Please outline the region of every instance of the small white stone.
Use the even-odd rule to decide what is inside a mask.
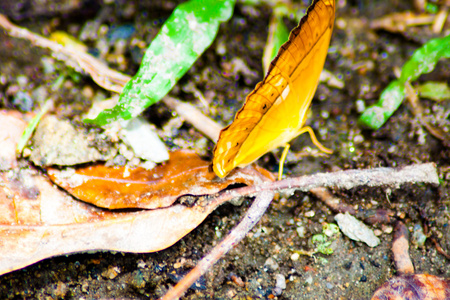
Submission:
[[[351,239],[357,241],[361,241],[365,243],[370,247],[374,247],[378,246],[380,242],[379,238],[375,236],[374,232],[363,223],[348,213],[348,212],[344,214],[340,213],[335,216],[335,219],[344,235],[345,235]]]
[[[305,236],[306,230],[305,226],[300,226],[296,228],[296,230],[298,234],[298,235],[300,238],[304,238]]]
[[[312,218],[310,217],[314,217],[315,213],[316,212],[312,210],[304,213],[305,217]]]
[[[278,263],[272,258],[271,257],[269,258],[265,261],[264,266],[270,271],[274,271],[278,269],[279,267]]]
[[[138,117],[133,119],[122,129],[121,133],[122,139],[127,145],[131,147],[136,155],[137,156],[145,160],[149,160],[158,163],[165,161],[169,159],[169,154],[163,142],[159,138],[157,134],[153,131],[151,125],[143,119]]]
[[[298,260],[300,256],[298,253],[293,253],[290,258],[292,261],[298,261]]]
[[[365,109],[365,104],[363,100],[360,99],[356,101],[356,109],[358,113],[362,113]]]

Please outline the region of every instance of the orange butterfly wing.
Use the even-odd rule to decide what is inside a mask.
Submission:
[[[248,165],[266,153],[288,142],[299,134],[304,125],[310,104],[316,90],[320,74],[323,68],[333,28],[335,12],[335,0],[314,0],[299,24],[291,33],[288,40],[280,49],[277,56],[272,62],[264,80],[256,85],[254,91],[247,96],[244,106],[238,112],[233,123],[222,130],[214,150],[213,165],[214,172],[220,177],[224,177],[235,167]]]

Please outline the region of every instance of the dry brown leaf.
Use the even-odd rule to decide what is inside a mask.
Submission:
[[[27,124],[23,120],[21,115],[19,112],[15,111],[0,110],[0,153],[0,170],[6,170],[14,168],[17,166],[16,155],[16,147],[21,135]]]
[[[115,212],[95,207],[89,204],[78,201],[52,185],[50,181],[39,175],[27,174],[16,179],[8,177],[7,173],[0,173],[0,250],[0,275],[26,266],[49,257],[70,253],[94,250],[108,250],[132,252],[152,252],[164,249],[172,245],[200,224],[217,206],[218,202],[212,202],[203,207],[199,206],[189,207],[179,204],[156,210],[143,210],[135,212]],[[35,192],[30,194],[30,190]]]
[[[403,222],[398,221],[395,226],[392,244],[393,259],[398,272],[401,275],[392,278],[375,291],[372,300],[389,299],[450,299],[450,280],[427,274],[414,274],[414,267],[409,254],[409,231]]]
[[[182,193],[203,194],[215,193],[232,183],[257,184],[272,178],[272,174],[262,169],[249,168],[240,170],[227,180],[215,180],[213,173],[209,171],[209,163],[202,160],[192,152],[180,151],[172,154],[172,160],[150,172],[140,169],[136,174],[131,169],[129,178],[124,178],[124,169],[107,168],[103,166],[84,168],[85,175],[79,175],[84,180],[88,176],[115,176],[119,178],[107,180],[86,180],[85,186],[94,185],[89,193],[101,198],[101,191],[132,193],[131,200],[125,200],[128,206],[116,204],[116,207],[132,207],[132,202],[143,195],[136,192],[152,193],[146,199],[156,199],[156,203],[162,203],[168,207],[152,210],[128,211],[113,211],[97,207],[77,200],[55,186],[45,177],[30,169],[17,169],[0,173],[0,275],[26,266],[49,257],[70,253],[97,250],[109,250],[131,252],[152,252],[162,250],[172,245],[199,225],[222,202],[214,201],[202,201],[201,205],[190,207],[181,204],[171,205]],[[5,130],[7,127],[1,126],[0,133],[9,144],[11,149],[15,149],[17,141],[23,130]],[[17,125],[16,119],[8,115],[6,124]],[[148,188],[149,178],[155,183],[153,190]],[[143,184],[132,182],[135,178],[147,181]],[[165,201],[159,201],[160,195]],[[2,111],[0,118],[5,116]],[[94,170],[94,174],[87,171]],[[131,181],[130,185],[124,181]]]
[[[197,196],[214,194],[232,184],[254,185],[269,180],[273,180],[272,174],[261,168],[252,166],[237,170],[224,179],[220,179],[209,169],[210,162],[204,161],[192,151],[181,150],[171,153],[169,161],[158,166],[151,170],[140,168],[130,169],[123,167],[107,167],[103,165],[98,165],[63,171],[52,169],[47,170],[51,180],[77,198],[100,207],[111,209],[136,208],[152,209],[171,206],[181,195],[188,195]]]
[[[371,299],[373,300],[390,299],[443,299],[450,299],[450,280],[427,274],[407,274],[398,276],[391,279],[385,283],[376,291]]]

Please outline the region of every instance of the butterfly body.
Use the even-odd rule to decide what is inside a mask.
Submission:
[[[266,153],[285,144],[303,132],[304,126],[311,101],[316,90],[320,74],[323,68],[333,28],[335,4],[334,0],[315,0],[308,10],[306,16],[302,18],[299,25],[291,33],[289,39],[281,48],[276,58],[272,61],[267,74],[263,81],[257,84],[253,92],[248,95],[244,105],[236,115],[234,122],[222,130],[217,144],[214,150],[213,168],[218,177],[224,177],[235,167],[248,165]]]

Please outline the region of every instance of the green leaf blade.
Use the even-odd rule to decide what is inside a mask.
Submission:
[[[420,48],[415,51],[410,60],[405,63],[402,69],[400,78],[390,83],[386,89],[382,93],[379,101],[375,104],[367,108],[359,118],[359,123],[364,126],[374,130],[379,129],[399,107],[405,97],[405,83],[415,80],[421,75],[433,71],[438,61],[442,58],[450,58],[450,35],[442,38],[432,39]]]
[[[266,44],[264,48],[263,61],[263,69],[265,74],[269,68],[271,62],[277,54],[281,46],[288,40],[289,36],[289,31],[285,25],[281,16],[274,15],[271,19],[269,26],[269,31],[268,38]]]
[[[114,108],[103,111],[94,119],[84,121],[101,126],[119,119],[130,119],[137,116],[146,108],[162,99],[173,87],[176,83],[190,68],[198,58],[212,43],[218,31],[220,23],[228,20],[233,12],[235,0],[191,0],[178,6],[163,26],[147,50],[141,63],[139,71],[125,86],[120,96],[118,104]]]
[[[439,102],[450,99],[450,88],[447,84],[446,82],[426,82],[423,84],[419,85],[417,89],[421,97],[430,99]]]

